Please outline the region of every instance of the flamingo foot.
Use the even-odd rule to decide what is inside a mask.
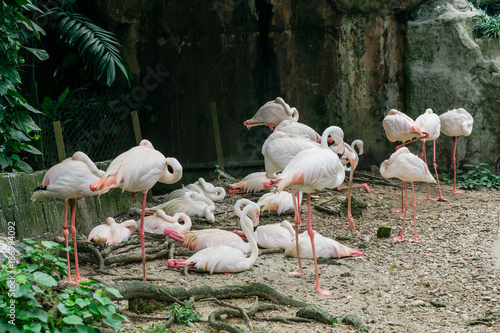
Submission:
[[[393,238],[394,241],[400,241],[400,242],[404,241],[404,237],[402,235],[401,237]]]
[[[367,186],[369,185],[365,183],[363,184],[362,185],[364,189],[365,189],[367,193],[371,193],[371,190],[369,186]]]
[[[445,197],[440,196],[437,200],[438,201],[443,202],[447,202],[450,201],[444,198]]]
[[[272,124],[270,123],[268,123],[268,126],[271,131],[273,131],[273,129],[274,129]]]
[[[463,192],[464,191],[459,191],[454,189],[452,192],[452,193],[457,194],[462,194]]]
[[[223,275],[232,275],[228,272],[224,272]]]
[[[288,273],[291,275],[300,275],[304,273],[305,272],[301,269],[297,270],[299,271],[294,271]]]
[[[353,217],[352,216],[348,216],[348,220],[351,231],[355,231],[356,229]]]
[[[362,252],[360,251],[351,251],[351,253],[350,253],[352,257],[355,257],[362,256]]]
[[[227,192],[229,194],[242,194],[247,193],[247,192],[241,189],[235,188],[229,188]]]
[[[396,213],[400,213],[404,212],[404,209],[400,209],[395,211]]]
[[[330,291],[327,290],[323,290],[318,287],[317,286],[316,290],[318,294],[323,295],[330,295]]]
[[[432,199],[429,195],[428,197],[423,200],[436,201],[436,199]]]
[[[77,277],[75,277],[75,281],[74,282],[78,284],[82,282],[90,282],[90,280],[86,278],[83,278],[79,276]],[[72,280],[71,282],[73,282]]]
[[[420,242],[419,241],[416,236],[415,238],[413,238],[409,240],[407,240],[411,243],[415,242],[416,243]]]

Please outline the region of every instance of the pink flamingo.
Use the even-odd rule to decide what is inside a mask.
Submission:
[[[146,282],[145,248],[144,241],[145,237],[144,230],[144,220],[147,192],[158,182],[169,184],[175,183],[182,178],[182,165],[174,158],[167,158],[160,152],[154,149],[153,145],[147,140],[142,140],[138,146],[134,147],[118,156],[112,161],[104,175],[98,181],[91,184],[89,188],[93,191],[100,190],[100,194],[109,189],[116,188],[120,188],[124,191],[135,192],[142,192],[143,196],[139,234],[141,242],[143,271],[143,281]],[[168,168],[170,166],[173,171],[171,174]]]
[[[272,178],[267,177],[265,172],[255,172],[246,176],[240,181],[237,183],[231,184],[229,189],[227,193],[232,194],[255,193],[260,192],[267,190],[264,186],[264,183]]]
[[[177,213],[184,213],[190,217],[197,217],[206,219],[207,222],[211,223],[215,223],[215,214],[214,216],[215,205],[213,201],[201,194],[191,191],[186,191],[183,197],[176,198],[146,210],[146,213],[152,213],[156,212],[160,209],[164,211],[168,215],[173,215]]]
[[[203,249],[186,260],[172,259],[167,260],[169,267],[174,268],[184,268],[182,267],[194,268],[212,273],[232,273],[244,271],[252,267],[258,257],[258,248],[252,226],[253,222],[249,215],[255,216],[259,214],[258,206],[254,205],[247,205],[243,208],[240,220],[240,224],[245,235],[249,242],[250,254],[248,258],[245,252],[232,247],[221,245]]]
[[[308,199],[308,233],[311,240],[313,256],[315,265],[316,291],[322,295],[328,295],[329,291],[320,289],[316,251],[314,244],[314,233],[312,227],[311,214],[310,193],[321,190],[325,188],[336,188],[344,181],[345,175],[344,168],[338,156],[328,147],[327,139],[330,135],[339,146],[339,153],[343,154],[344,150],[343,145],[343,132],[338,126],[331,126],[322,133],[321,148],[311,148],[300,152],[287,164],[282,173],[280,179],[270,181],[270,183],[277,183],[277,187],[279,191],[289,188],[295,188],[297,191],[306,192]],[[301,274],[303,271],[300,262],[300,250],[297,256],[299,260],[299,270],[292,274]],[[300,249],[299,244],[298,233],[296,233],[296,247]]]
[[[426,138],[428,135],[428,133],[424,133],[409,116],[395,109],[391,109],[382,122],[384,130],[389,141],[393,142],[398,141],[402,141],[402,144],[396,147],[396,151],[400,148],[408,144],[418,140]],[[404,212],[403,204],[404,198],[403,187],[402,190],[402,208],[396,212]]]
[[[242,124],[249,129],[254,126],[265,125],[269,126],[270,130],[272,131],[274,127],[284,120],[298,121],[299,117],[299,114],[296,108],[291,108],[281,97],[277,97],[274,101],[270,101],[263,105],[252,118],[247,120]]]
[[[32,195],[32,200],[35,201],[42,197],[52,197],[65,200],[63,233],[65,237],[66,247],[69,246],[68,240],[69,234],[67,222],[68,199],[73,199],[72,206],[71,227],[71,231],[73,238],[75,261],[75,282],[79,283],[82,279],[79,272],[77,249],[75,220],[76,218],[76,199],[83,196],[92,196],[98,194],[90,191],[89,185],[99,179],[105,172],[98,169],[89,157],[85,153],[78,151],[73,154],[73,156],[52,167],[46,172],[41,185],[35,189]],[[67,258],[68,272],[67,281],[71,281],[70,263],[69,252],[67,252]]]
[[[405,202],[401,236],[393,239],[396,241],[404,241],[404,229],[406,213],[409,202],[406,187],[406,182],[410,181],[412,183],[413,203],[414,229],[415,237],[408,242],[418,242],[416,226],[416,201],[414,187],[414,182],[417,181],[429,182],[436,183],[424,161],[417,156],[413,154],[405,147],[403,147],[391,155],[389,159],[381,163],[380,170],[381,175],[385,178],[398,178],[402,180],[405,197]]]
[[[144,229],[145,232],[160,234],[164,234],[164,230],[167,228],[182,233],[190,230],[192,226],[192,222],[190,217],[186,214],[182,213],[177,213],[172,216],[166,214],[162,209],[158,209],[154,215],[148,216],[145,217],[144,224],[145,224]],[[178,220],[182,220],[183,222],[181,225]]]
[[[436,176],[437,183],[439,192],[439,197],[436,201],[449,201],[442,196],[441,191],[437,169],[436,156],[436,141],[439,137],[440,133],[441,123],[439,116],[433,113],[432,109],[428,108],[425,113],[419,116],[415,121],[418,127],[424,132],[429,133],[429,137],[422,139],[422,153],[424,160],[427,166],[426,148],[425,147],[426,141],[433,141],[433,164]],[[427,182],[428,196],[425,200],[435,200],[430,198],[429,184]]]
[[[117,223],[115,219],[109,216],[106,220],[106,224],[101,224],[93,228],[89,234],[88,240],[97,243],[103,244],[106,246],[122,242],[127,241],[137,228],[137,223],[133,220],[127,220],[121,223]]]
[[[196,193],[202,194],[208,198],[213,201],[219,201],[224,199],[226,192],[224,188],[220,187],[214,187],[214,185],[209,182],[205,181],[205,179],[200,177],[195,183],[189,184],[183,187],[172,192],[167,196],[166,201],[167,201],[184,196],[186,192],[191,191],[198,192]]]
[[[314,129],[309,126],[304,124],[297,121],[288,120],[284,120],[276,127],[275,127],[274,131],[280,131],[288,134],[292,134],[304,137],[316,142],[321,143],[321,137]],[[333,139],[328,137],[328,143],[332,143]]]
[[[268,211],[275,212],[279,215],[289,210],[294,209],[296,204],[294,201],[293,195],[289,192],[281,191],[283,192],[273,192],[267,193],[258,199],[257,203],[261,209],[260,209],[262,213]],[[299,197],[297,202],[302,203],[302,193],[298,193]]]
[[[360,251],[355,251],[344,245],[339,243],[335,240],[323,236],[315,231],[314,232],[314,244],[317,257],[326,258],[332,258],[355,257],[363,255]],[[307,230],[299,235],[299,242],[300,250],[297,252],[297,245],[295,242],[291,242],[285,249],[284,257],[297,257],[298,252],[300,253],[302,258],[310,259],[314,258],[311,244],[311,240]]]
[[[454,173],[454,178],[453,193],[463,193],[456,190],[456,149],[458,137],[462,135],[467,137],[471,134],[473,126],[474,121],[472,116],[463,108],[458,109],[454,109],[442,114],[439,116],[441,123],[441,130],[445,135],[454,137],[454,149],[453,153]]]

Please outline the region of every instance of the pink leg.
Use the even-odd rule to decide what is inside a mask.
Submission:
[[[427,138],[429,135],[430,134],[423,132],[424,136],[414,139],[410,141],[405,142],[400,145],[399,144],[396,148],[396,151],[402,147],[405,146],[410,143],[423,139]]]
[[[436,142],[434,139],[433,144],[433,165],[435,170],[437,185],[438,183],[439,197],[437,200],[438,201],[444,201],[446,202],[449,201],[442,196],[440,187],[439,178],[437,170],[436,156],[436,152],[435,148],[436,146]]]
[[[143,193],[143,197],[141,215],[141,220],[140,224],[139,233],[141,244],[142,256],[143,276],[143,282],[146,282],[146,267],[145,262],[146,264],[145,255],[145,240],[144,225],[145,207],[146,205],[147,191]]]
[[[68,200],[65,200],[64,220],[63,231],[63,233],[65,237],[65,245],[67,249],[69,246],[69,242],[68,240],[69,236],[69,232],[67,222],[67,214],[68,204]],[[68,272],[67,279],[68,282],[72,282],[71,278],[70,261],[70,251],[67,251],[66,255],[67,255],[67,267]],[[76,245],[75,243],[75,247],[76,249]]]
[[[356,230],[354,220],[352,216],[351,209],[351,199],[352,185],[352,181],[355,163],[355,159],[353,158],[348,158],[348,159],[350,163],[350,176],[349,181],[348,202],[348,208],[347,217],[349,225],[351,230],[354,231]]]
[[[454,147],[453,157],[454,169],[454,182],[453,189],[452,193],[456,193],[459,194],[464,192],[460,191],[457,191],[456,188],[456,148],[458,139],[457,135],[455,138]]]
[[[308,233],[310,237],[313,255],[315,267],[316,289],[317,292],[321,295],[328,295],[331,293],[330,292],[326,290],[322,290],[320,287],[319,280],[319,276],[316,252],[314,241],[314,232],[312,228],[311,211],[310,199],[310,195],[308,192]]]
[[[403,181],[402,188],[402,194],[401,205],[401,209],[396,211],[398,213],[404,212],[405,211],[404,206],[404,189],[403,187],[404,183]]]
[[[415,234],[414,238],[409,240],[409,242],[418,242],[416,226],[416,205],[417,207],[415,194],[414,187],[414,182],[412,182],[412,186],[413,202],[413,207],[414,225],[414,234]]]
[[[298,270],[296,271],[291,272],[288,274],[295,275],[299,275],[304,273],[303,270],[301,263],[300,254],[300,249],[298,237],[299,235],[299,227],[301,223],[300,216],[299,192],[294,189],[292,189],[292,195],[294,203],[295,213],[295,237],[297,253],[298,263]],[[295,195],[297,198],[297,202],[295,202]]]
[[[424,163],[425,161],[426,166],[428,166],[427,161],[426,151],[425,146],[425,141],[423,141],[422,155],[421,156],[420,155],[421,159],[423,154]],[[430,196],[429,185],[427,182],[428,197],[423,200],[429,200],[433,201],[436,199],[432,199]],[[434,140],[433,142],[435,142]]]
[[[364,184],[354,184],[350,187],[353,188],[363,188],[365,189],[367,193],[371,193],[371,189],[369,187],[367,183],[362,183]],[[349,189],[349,186],[346,186],[342,187],[337,187],[336,189],[337,191],[341,191],[344,190]]]
[[[406,182],[403,181],[402,188],[403,186],[403,194],[404,194],[406,198],[405,202],[404,211],[402,226],[402,230],[401,235],[399,238],[394,238],[394,241],[404,241],[404,231],[406,212],[409,203],[408,201],[408,197],[406,187]]]
[[[271,131],[273,131],[273,125],[270,123],[268,123],[268,126]]]
[[[75,282],[79,283],[82,279],[80,276],[79,272],[78,257],[77,252],[76,231],[75,223],[76,217],[76,199],[73,199],[72,206],[72,217],[71,228],[71,232],[73,236],[74,253],[75,257]]]

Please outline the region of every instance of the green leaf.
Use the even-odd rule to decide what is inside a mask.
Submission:
[[[103,319],[103,322],[109,326],[113,328],[117,329],[121,328],[121,321],[119,319],[113,318],[107,318]]]
[[[120,299],[118,298],[123,298],[123,297],[117,289],[112,287],[105,287],[106,291],[107,291],[113,295],[117,298]]]
[[[67,324],[74,325],[83,325],[83,320],[79,317],[75,315],[71,315],[67,317],[64,317],[63,321]]]
[[[26,47],[23,46],[23,48],[29,51],[34,55],[40,60],[43,61],[48,59],[49,57],[49,56],[48,52],[42,49],[38,49]]]
[[[37,283],[50,287],[57,286],[57,282],[53,277],[46,273],[37,271],[33,275],[34,278]]]
[[[19,161],[12,165],[12,167],[16,170],[18,171],[22,171],[28,173],[32,173],[33,171],[32,167],[30,165],[23,161]],[[57,286],[57,283],[56,284]]]

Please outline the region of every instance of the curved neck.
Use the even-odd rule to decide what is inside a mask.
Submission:
[[[181,179],[183,174],[183,170],[181,164],[174,158],[166,158],[166,160],[163,174],[158,181],[162,183],[169,184],[175,183]],[[169,173],[168,166],[172,166],[173,172]]]
[[[80,151],[76,151],[73,155],[71,159],[85,163],[93,174],[98,177],[102,177],[104,175],[105,171],[98,169],[96,165],[94,163],[86,154]]]
[[[183,221],[182,228],[177,232],[183,232],[188,231],[191,229],[192,225],[191,218],[187,215],[184,213],[176,213],[173,217],[173,218],[178,224],[178,220],[182,220]]]
[[[258,214],[259,210],[255,206],[251,205],[247,205],[243,210],[240,219],[240,224],[243,231],[247,239],[250,246],[251,252],[251,256],[246,260],[250,260],[252,262],[256,261],[258,254],[258,248],[254,230],[253,229],[253,224],[252,220],[247,216],[250,214]]]

